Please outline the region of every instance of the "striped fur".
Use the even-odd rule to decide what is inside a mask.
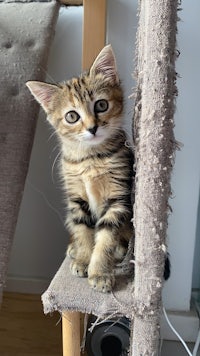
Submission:
[[[71,267],[72,273],[81,277],[88,276],[89,283],[93,288],[103,292],[109,292],[114,284],[114,265],[123,259],[132,233],[131,219],[132,215],[132,207],[131,196],[133,173],[133,153],[126,143],[127,139],[122,127],[123,121],[123,95],[117,74],[115,60],[111,47],[107,45],[98,56],[89,72],[59,85],[54,85],[29,81],[27,84],[30,90],[46,111],[48,119],[55,129],[60,140],[62,150],[61,167],[61,174],[66,198],[67,210],[66,225],[72,237],[67,252],[72,260]],[[73,120],[78,120],[72,123],[67,120]]]

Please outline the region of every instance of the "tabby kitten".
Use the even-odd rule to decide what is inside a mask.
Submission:
[[[71,259],[71,270],[74,275],[81,277],[88,276],[88,281],[92,288],[102,292],[110,292],[115,283],[114,268],[115,264],[121,261],[126,253],[128,242],[132,234],[132,226],[131,222],[132,214],[131,194],[133,171],[133,152],[126,143],[127,141],[126,135],[122,127],[123,121],[123,94],[117,72],[115,58],[111,46],[107,45],[99,54],[88,73],[82,74],[78,77],[57,85],[48,84],[34,81],[27,82],[27,86],[36,99],[41,105],[47,114],[47,118],[54,128],[60,140],[62,153],[61,162],[61,174],[66,195],[67,209],[66,225],[71,235],[71,242],[68,247],[67,254]]]

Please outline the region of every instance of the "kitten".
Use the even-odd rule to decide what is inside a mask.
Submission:
[[[132,207],[131,196],[133,177],[133,153],[128,144],[126,135],[122,127],[123,121],[123,94],[117,72],[116,63],[112,48],[108,44],[98,55],[88,73],[82,74],[78,77],[57,85],[48,84],[34,81],[27,82],[28,87],[33,95],[47,113],[47,118],[56,131],[60,141],[62,154],[61,161],[61,175],[66,196],[67,210],[66,226],[71,236],[71,242],[68,247],[67,254],[72,260],[71,265],[71,272],[80,277],[88,276],[88,281],[92,288],[102,292],[110,292],[115,284],[114,268],[115,264],[121,261],[126,253],[129,240],[133,233],[132,218]]]

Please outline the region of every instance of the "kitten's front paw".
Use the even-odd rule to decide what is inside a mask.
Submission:
[[[103,275],[93,275],[88,277],[88,281],[91,287],[96,290],[100,292],[107,293],[111,292],[115,283],[115,279],[114,275],[109,274],[105,274]]]
[[[73,243],[70,243],[68,246],[66,254],[68,254],[66,255],[72,259],[74,259],[76,256],[76,248],[75,248]]]
[[[128,249],[121,245],[118,245],[115,250],[114,253],[114,257],[116,261],[120,261],[123,260],[124,256],[125,257],[127,250]]]
[[[72,261],[70,267],[72,274],[79,277],[87,277],[88,273],[87,270],[88,272],[88,266],[80,262],[74,261]]]

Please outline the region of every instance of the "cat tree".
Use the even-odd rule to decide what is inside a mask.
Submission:
[[[163,281],[164,258],[168,211],[168,200],[170,193],[170,177],[176,145],[173,134],[174,97],[176,93],[175,81],[176,77],[174,66],[176,54],[175,42],[176,36],[177,8],[178,0],[140,0],[139,5],[139,24],[137,38],[137,61],[135,74],[137,82],[135,95],[134,130],[136,165],[136,180],[134,214],[134,224],[136,240],[135,247],[135,282],[131,281],[127,284],[121,283],[122,277],[118,276],[120,286],[113,293],[106,295],[96,292],[88,287],[87,281],[71,276],[68,265],[70,261],[66,258],[47,290],[43,296],[44,312],[49,313],[55,310],[61,311],[63,318],[63,356],[80,356],[80,317],[79,312],[93,313],[101,318],[105,318],[112,315],[119,316],[126,316],[134,322],[131,328],[131,340],[130,353],[135,356],[144,355],[150,356],[158,354],[159,329],[159,322],[161,310],[161,293]],[[9,141],[14,145],[5,145],[1,159],[5,164],[2,177],[4,182],[9,177],[7,184],[10,200],[5,202],[5,189],[0,212],[2,218],[9,211],[10,215],[1,227],[3,239],[1,243],[0,253],[4,259],[0,283],[3,284],[10,246],[28,164],[28,159],[30,152],[30,140],[33,136],[35,124],[30,120],[27,127],[24,118],[36,116],[38,109],[32,101],[23,112],[23,136],[17,133],[15,142]],[[85,22],[85,43],[83,55],[83,67],[87,68],[100,50],[104,46],[105,32],[105,1],[99,0],[84,0]],[[24,84],[29,79],[43,80],[43,75],[36,70],[41,67],[40,59],[44,57],[44,65],[46,65],[45,49],[34,58],[39,58],[39,62],[32,64],[31,59],[35,57],[30,53],[30,62],[34,68],[33,72],[22,70],[14,76],[27,72],[23,79]],[[51,9],[47,25],[43,26],[44,34],[51,34],[58,10],[57,4],[53,1],[48,3],[32,3]],[[10,168],[16,166],[13,161],[14,154],[16,148],[22,164],[21,171],[16,171],[11,175]],[[4,124],[0,138],[2,144],[6,144],[7,140],[15,136],[16,131],[10,135]],[[22,102],[17,94],[16,88],[10,94],[18,111]],[[16,176],[18,183],[13,197],[12,183],[16,181]],[[12,42],[7,41],[5,47],[6,52],[12,47]],[[22,136],[25,137],[24,145],[19,149]],[[64,1],[68,4],[81,3],[76,1]],[[37,48],[31,45],[33,41],[29,43],[30,51]],[[24,103],[28,102],[26,98],[27,93],[23,93]],[[17,115],[14,128],[20,122]],[[0,4],[0,7],[11,6],[7,3]],[[1,88],[8,87],[8,80]],[[34,110],[29,112],[28,108],[34,106]],[[16,54],[15,64],[20,56]],[[100,34],[95,34],[97,27]],[[20,6],[28,6],[22,2]],[[40,29],[36,25],[33,30]],[[4,154],[10,158],[5,160]],[[12,225],[7,223],[12,220]],[[89,43],[91,47],[85,47]],[[36,41],[39,36],[35,35]],[[9,210],[11,206],[15,208]]]
[[[110,294],[105,296],[88,288],[87,281],[78,279],[67,273],[69,269],[69,262],[66,258],[43,297],[44,311],[48,313],[58,309],[63,315],[63,334],[64,356],[80,355],[79,325],[80,315],[76,312],[91,313],[103,319],[112,316],[126,316],[132,320],[130,353],[135,356],[158,354],[159,334],[159,326],[161,310],[161,295],[163,280],[164,261],[166,250],[166,237],[168,210],[168,199],[171,193],[170,184],[170,178],[176,144],[173,133],[174,98],[176,91],[175,81],[176,77],[175,68],[176,46],[177,1],[171,0],[146,0],[140,1],[139,14],[139,24],[137,36],[137,58],[136,73],[137,85],[135,95],[134,128],[133,133],[135,144],[136,170],[135,202],[134,209],[135,249],[135,270],[134,289],[132,281],[125,285],[120,285],[120,275],[117,283],[118,289]],[[75,343],[72,335],[76,335],[76,343]]]

